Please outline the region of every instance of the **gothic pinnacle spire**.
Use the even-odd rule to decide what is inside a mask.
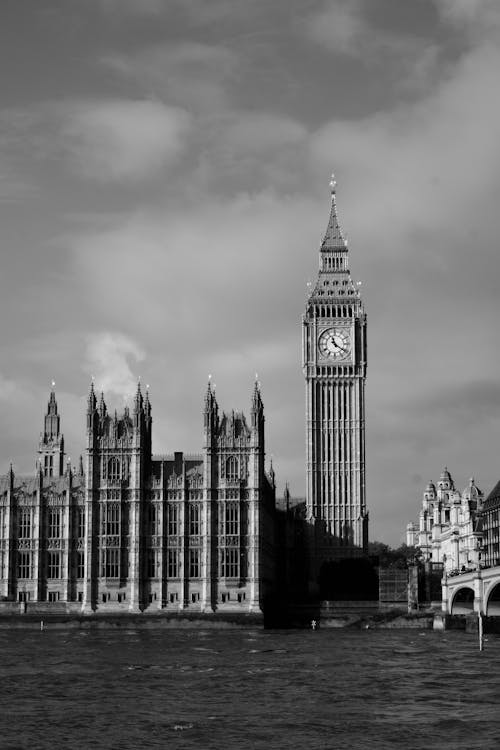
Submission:
[[[252,404],[251,408],[252,412],[258,412],[262,413],[263,409],[263,404],[262,400],[260,387],[260,383],[256,374],[252,396]]]
[[[140,377],[139,377],[137,385],[137,389],[134,401],[134,411],[137,412],[143,409],[143,398],[141,388],[141,384]]]
[[[99,403],[99,412],[102,418],[105,416],[107,412],[106,405],[104,399],[104,394],[101,390],[101,393]]]
[[[329,219],[327,227],[322,244],[322,249],[347,249],[346,241],[343,235],[338,222],[336,204],[336,191],[337,183],[333,174],[330,181],[331,201],[331,207]]]
[[[97,402],[94,389],[94,378],[92,378],[88,399],[88,410],[89,412],[93,412],[96,408],[97,404]]]

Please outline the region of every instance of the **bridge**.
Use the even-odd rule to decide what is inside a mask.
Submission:
[[[500,566],[471,570],[455,575],[445,575],[442,580],[442,611],[447,614],[469,614],[474,612],[483,614],[487,616],[500,616]]]

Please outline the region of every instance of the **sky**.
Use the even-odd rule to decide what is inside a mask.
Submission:
[[[348,238],[351,272],[360,287],[368,318],[366,446],[370,538],[396,546],[405,541],[406,522],[418,517],[423,489],[447,465],[460,490],[472,475],[486,495],[500,477],[497,443],[500,432],[500,362],[498,217],[500,202],[500,4],[492,0],[118,0],[2,0],[0,32],[0,402],[0,472],[32,473],[50,387],[54,379],[67,450],[74,463],[85,448],[85,403],[92,376],[111,408],[121,409],[132,397],[138,378],[151,389],[154,453],[201,451],[203,399],[210,374],[221,410],[248,410],[257,372],[265,405],[267,457],[273,460],[280,497],[287,481],[294,496],[305,495],[305,393],[301,362],[301,323],[309,282],[316,278],[320,245],[329,216],[331,172],[336,172],[339,222]]]

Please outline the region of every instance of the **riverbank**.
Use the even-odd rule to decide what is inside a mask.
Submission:
[[[156,613],[93,613],[84,615],[80,613],[18,612],[0,613],[0,630],[17,629],[44,630],[49,629],[76,630],[113,629],[121,630],[134,629],[152,630],[161,629],[201,629],[215,630],[242,629],[275,630],[279,629],[294,630],[326,629],[377,630],[434,630],[438,631],[459,630],[470,633],[478,632],[478,615],[447,615],[431,611],[408,613],[403,610],[387,610],[372,613],[356,612],[322,616],[316,618],[296,620],[265,621],[264,616],[256,613],[206,613],[196,612]],[[485,633],[500,633],[500,617],[483,617],[483,629]]]
[[[257,628],[262,629],[264,625],[263,616],[259,614],[246,614],[238,613],[221,615],[217,613],[206,614],[202,613],[148,614],[121,613],[116,615],[95,613],[87,615],[25,613],[27,614],[12,614],[0,616],[0,630],[11,629],[64,629],[79,630],[102,629],[166,629],[170,628],[227,629],[249,629]]]

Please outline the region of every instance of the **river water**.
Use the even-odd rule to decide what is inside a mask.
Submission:
[[[109,748],[138,750],[143,748],[243,750],[378,748],[497,750],[500,746],[500,636],[489,635],[483,653],[478,650],[477,637],[460,632],[344,630],[288,631],[176,629],[152,630],[0,630],[0,750],[24,749]]]

